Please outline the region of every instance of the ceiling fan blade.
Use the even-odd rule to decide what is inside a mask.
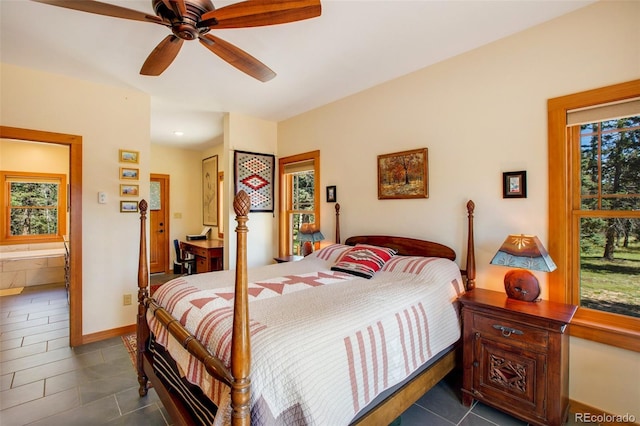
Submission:
[[[179,38],[174,35],[170,35],[166,37],[158,44],[147,58],[142,67],[140,73],[141,75],[154,76],[158,76],[164,72],[177,56],[183,43],[183,39]]]
[[[147,22],[151,22],[165,25],[162,19],[157,16],[134,10],[102,2],[87,0],[32,0],[32,1],[64,8],[101,15],[125,19]]]
[[[321,5],[319,0],[250,0],[229,5],[203,14],[198,27],[204,26],[217,29],[250,27],[272,25],[292,22],[320,16],[321,12]]]
[[[200,43],[212,52],[239,70],[260,81],[265,82],[270,80],[276,76],[275,72],[258,60],[246,52],[230,43],[209,34],[206,34],[200,37]]]

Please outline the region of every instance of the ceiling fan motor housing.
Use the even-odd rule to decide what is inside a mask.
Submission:
[[[181,16],[175,3],[172,3],[175,8],[168,8],[166,0],[152,0],[153,7],[157,15],[171,24],[172,32],[178,37],[185,40],[191,40],[198,39],[200,35],[207,33],[210,29],[207,27],[198,28],[201,16],[205,13],[216,9],[210,0],[188,0],[184,1],[186,13]]]

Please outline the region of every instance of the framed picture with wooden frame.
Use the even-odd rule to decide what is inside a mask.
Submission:
[[[518,171],[514,172],[503,172],[503,198],[526,198],[527,194],[526,171]]]
[[[130,150],[120,149],[119,152],[119,158],[120,162],[127,163],[133,163],[138,164],[139,162],[139,152]]]
[[[138,211],[138,202],[136,201],[120,201],[120,212],[127,213],[133,213]]]
[[[135,184],[120,184],[120,195],[123,196],[138,196],[139,194],[139,185]]]
[[[378,199],[399,199],[428,198],[428,152],[427,148],[416,149],[378,156]]]
[[[120,167],[120,179],[138,180],[139,176],[139,168]]]

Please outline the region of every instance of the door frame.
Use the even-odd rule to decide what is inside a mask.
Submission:
[[[82,325],[82,193],[82,136],[3,126],[0,126],[0,138],[65,145],[69,147],[69,189],[68,200],[70,208],[69,215],[70,271],[69,300],[69,334],[70,338],[69,345],[73,347],[83,344]]]
[[[163,249],[166,255],[165,257],[166,261],[164,267],[164,273],[170,273],[171,257],[170,249],[172,241],[170,230],[170,175],[166,174],[162,174],[150,173],[150,181],[154,179],[162,180],[164,184],[164,191],[161,191],[161,197],[164,196],[161,200],[162,205],[166,206],[162,219],[165,224],[164,227],[164,232],[166,236],[166,240],[167,244],[164,245]]]

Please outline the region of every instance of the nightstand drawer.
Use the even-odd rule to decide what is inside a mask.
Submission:
[[[522,323],[512,321],[501,318],[487,316],[479,314],[474,314],[473,318],[474,329],[484,337],[505,341],[511,344],[523,345],[532,345],[547,348],[549,338],[548,331],[528,326]]]

